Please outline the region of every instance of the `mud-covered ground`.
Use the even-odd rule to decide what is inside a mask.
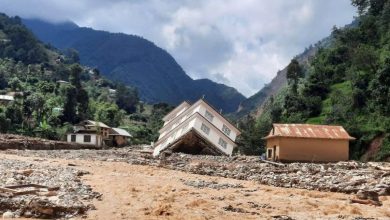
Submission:
[[[0,163],[21,164],[11,172],[21,172],[27,169],[32,169],[31,176],[38,179],[40,175],[33,176],[33,172],[45,172],[45,167],[53,172],[52,182],[61,182],[61,171],[68,175],[64,180],[70,187],[63,186],[61,193],[74,193],[71,188],[79,189],[86,195],[78,197],[78,193],[72,194],[83,205],[94,208],[89,210],[86,215],[86,219],[231,219],[390,219],[390,198],[387,194],[389,172],[387,163],[373,163],[365,164],[353,162],[332,164],[289,164],[281,167],[259,162],[258,157],[225,157],[193,156],[177,154],[164,158],[154,159],[146,151],[130,148],[108,150],[76,150],[46,151],[14,150],[0,151]],[[351,203],[351,199],[356,199],[356,191],[362,189],[378,191],[380,206]],[[12,171],[0,171],[6,174]],[[346,189],[341,191],[343,183]],[[335,186],[329,188],[330,182]],[[1,213],[8,211],[0,209]],[[18,214],[11,210],[11,214]],[[342,182],[348,181],[349,185]]]

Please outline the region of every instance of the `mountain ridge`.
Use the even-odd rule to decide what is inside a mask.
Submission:
[[[54,24],[36,19],[23,19],[23,23],[41,40],[54,46],[62,50],[73,48],[79,52],[80,61],[82,64],[100,69],[107,79],[118,80],[128,85],[136,87],[140,93],[141,99],[147,102],[153,103],[164,102],[175,105],[184,100],[194,101],[205,95],[207,100],[217,108],[223,109],[226,112],[235,112],[239,104],[245,97],[235,89],[222,84],[211,81],[202,81],[195,80],[188,76],[182,68],[168,52],[154,44],[154,43],[136,35],[129,35],[122,33],[112,33],[104,31],[100,31],[89,28],[80,27],[76,24],[71,22],[60,23]],[[207,89],[202,83],[206,82],[214,89]]]

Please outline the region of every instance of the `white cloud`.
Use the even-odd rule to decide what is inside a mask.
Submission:
[[[200,0],[196,1],[186,0],[86,0],[82,1],[78,0],[0,0],[0,8],[11,15],[19,15],[23,17],[37,17],[52,21],[71,20],[82,26],[86,26],[109,31],[140,35],[154,42],[159,46],[169,51],[189,75],[194,78],[209,78],[233,86],[246,95],[251,95],[260,89],[275,76],[277,71],[287,65],[291,58],[301,52],[308,46],[329,35],[333,25],[342,26],[351,22],[356,10],[350,6],[349,0],[247,0]]]

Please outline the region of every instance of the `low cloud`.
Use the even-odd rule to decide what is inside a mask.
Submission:
[[[291,58],[329,34],[333,25],[342,26],[351,22],[356,11],[350,4],[350,0],[275,0],[271,1],[265,0],[200,0],[196,1],[184,0],[82,0],[28,0],[0,0],[0,6],[6,14],[30,18],[40,18],[48,21],[57,22],[68,20],[73,21],[81,26],[87,26],[97,29],[139,35],[148,39],[170,52],[189,75],[193,78],[209,78],[236,88],[245,95],[252,95],[260,89],[276,75],[277,71],[287,65]]]

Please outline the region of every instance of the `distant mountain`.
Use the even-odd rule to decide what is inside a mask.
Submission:
[[[281,89],[287,85],[287,80],[286,76],[287,72],[287,65],[285,68],[277,72],[277,74],[272,80],[269,84],[265,85],[261,90],[252,96],[241,102],[237,111],[233,115],[234,118],[241,118],[249,114],[251,114],[257,117],[261,114],[264,105],[266,100],[267,100],[272,96],[276,95]],[[331,41],[331,37],[327,37],[320,41],[316,44],[307,48],[304,52],[300,54],[295,57],[298,61],[303,67],[303,68],[307,68],[309,64],[311,58],[315,56],[319,48],[323,47],[327,47]]]
[[[194,101],[204,95],[207,100],[217,108],[221,109],[225,112],[234,112],[245,97],[233,88],[207,80],[194,80],[187,75],[171,55],[151,42],[138,36],[94,30],[90,28],[82,28],[71,22],[57,24],[53,24],[38,20],[28,20],[22,20],[26,26],[42,41],[50,44],[62,50],[73,48],[79,52],[80,62],[85,65],[98,68],[108,79],[120,81],[128,85],[138,88],[141,98],[145,101],[151,103],[164,102],[175,105],[184,100]]]

